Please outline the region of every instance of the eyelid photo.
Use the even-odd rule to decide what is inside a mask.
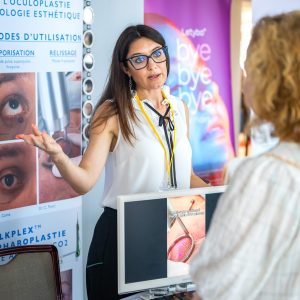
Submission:
[[[41,72],[37,73],[38,123],[40,131],[46,131],[62,148],[66,155],[68,155],[75,164],[79,164],[81,157],[81,113],[82,75],[80,70],[75,71],[63,72]],[[39,150],[38,153],[39,191],[39,203],[45,203],[53,201],[64,200],[79,196],[66,181],[62,177],[51,158],[46,152]]]
[[[35,122],[35,113],[36,109],[35,100],[35,73],[0,73],[0,141],[12,140],[15,139],[16,134],[22,133],[27,134],[31,133],[31,124]]]
[[[168,220],[167,243],[168,253],[167,251],[168,260],[175,262],[188,263],[192,260],[193,256],[197,253],[205,237],[205,199],[199,195],[193,195],[195,196],[180,197],[168,198]]]
[[[32,147],[28,147],[25,143],[15,142],[0,145],[0,211],[33,205],[37,204],[36,181],[36,149]]]

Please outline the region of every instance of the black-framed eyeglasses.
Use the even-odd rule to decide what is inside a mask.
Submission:
[[[149,59],[150,58],[156,63],[162,63],[166,61],[167,59],[167,46],[165,46],[155,50],[149,55],[145,55],[139,54],[141,55],[135,55],[131,57],[124,60],[124,62],[129,61],[134,69],[139,70],[144,68],[148,65]]]

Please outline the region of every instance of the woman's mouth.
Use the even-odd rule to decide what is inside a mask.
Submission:
[[[161,74],[155,74],[150,76],[149,75],[148,79],[153,80],[155,80],[160,77]]]

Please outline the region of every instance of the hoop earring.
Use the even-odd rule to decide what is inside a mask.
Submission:
[[[136,92],[133,88],[133,84],[131,76],[129,76],[129,88],[131,96],[134,97],[136,93]]]

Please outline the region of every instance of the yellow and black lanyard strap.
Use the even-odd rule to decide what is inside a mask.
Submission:
[[[168,176],[171,181],[170,183],[172,187],[177,187],[176,177],[175,160],[175,154],[174,154],[176,143],[176,127],[174,117],[174,112],[173,108],[171,104],[167,99],[164,93],[162,91],[164,99],[168,102],[168,107],[164,115],[162,115],[158,112],[150,105],[148,103],[144,103],[159,116],[159,126],[163,126],[164,131],[168,148],[169,156],[165,146],[161,137],[149,116],[145,110],[137,94],[135,97],[141,110],[147,121],[150,127],[157,138],[162,147],[163,148],[166,160],[166,169]],[[169,137],[167,131],[167,123],[169,128]],[[174,134],[174,140],[172,135],[172,131]]]

